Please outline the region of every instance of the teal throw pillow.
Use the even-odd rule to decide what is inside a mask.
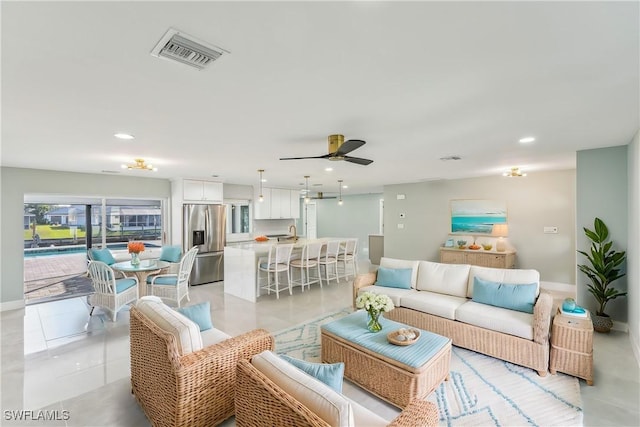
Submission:
[[[393,269],[391,268],[379,267],[377,271],[377,278],[374,285],[379,286],[396,288],[407,289],[411,289],[411,280],[413,269],[409,268]]]
[[[509,284],[489,281],[474,276],[473,296],[472,300],[476,302],[495,306],[528,313],[533,313],[536,297],[537,287],[537,283],[525,284]]]
[[[280,357],[291,364],[324,383],[337,392],[342,394],[342,389],[344,370],[344,363],[342,362],[330,364],[324,363],[317,363],[309,362],[295,358],[282,354]]]
[[[111,252],[108,248],[98,250],[96,249],[91,249],[91,255],[94,260],[103,262],[108,265],[113,265],[116,261]]]
[[[159,260],[163,261],[175,263],[180,262],[182,254],[181,246],[177,245],[170,246],[163,246]]]
[[[178,308],[176,310],[194,322],[200,327],[200,331],[204,331],[213,328],[211,318],[210,305],[210,301],[205,302],[189,306]]]

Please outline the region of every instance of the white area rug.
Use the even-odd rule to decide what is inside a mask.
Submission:
[[[562,374],[539,377],[535,371],[464,349],[453,346],[449,381],[445,381],[428,399],[439,405],[441,426],[581,426],[583,418],[579,384],[576,378]],[[320,362],[320,326],[350,313],[351,308],[346,308],[338,312],[329,314],[300,325],[292,327],[275,334],[277,352],[310,361]]]

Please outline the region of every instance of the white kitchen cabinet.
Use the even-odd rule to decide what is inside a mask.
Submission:
[[[192,180],[183,180],[183,200],[186,202],[191,201],[196,202],[219,203],[223,203],[223,184],[219,182]]]
[[[271,218],[278,219],[291,218],[290,199],[290,190],[273,188],[271,190]]]
[[[259,202],[259,190],[256,194],[254,201],[255,210],[254,211],[254,219],[281,219],[300,218],[300,213],[298,192],[293,190],[274,188],[263,188],[262,194],[264,199],[263,202]]]
[[[264,201],[260,202],[259,198],[260,194],[258,189],[254,201],[254,219],[271,219],[271,188],[263,188],[262,194],[263,196],[263,200]]]

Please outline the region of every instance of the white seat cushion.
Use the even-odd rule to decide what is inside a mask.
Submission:
[[[533,340],[533,314],[492,306],[471,301],[468,301],[457,308],[455,319],[461,322],[474,325],[483,328],[516,336],[529,340]]]
[[[332,426],[354,426],[354,416],[352,406],[349,400],[325,384],[289,363],[267,349],[259,354],[252,357],[251,362],[253,366],[261,372],[283,390],[325,421]]]
[[[232,337],[231,336],[221,331],[214,328],[212,328],[201,332],[202,341],[203,343],[203,348],[226,340]]]
[[[395,306],[401,306],[401,298],[406,296],[415,294],[419,292],[414,289],[407,289],[386,287],[382,286],[371,285],[363,287],[358,290],[358,295],[364,292],[371,292],[377,294],[383,294],[389,296]]]
[[[411,287],[415,289],[416,287],[419,261],[405,260],[397,259],[382,257],[380,261],[380,267],[390,268],[394,269],[398,269],[411,268],[412,270],[411,283]]]
[[[448,264],[425,261],[420,261],[419,263],[416,289],[423,291],[427,291],[436,292],[442,294],[466,298],[470,265],[462,264]]]
[[[160,328],[165,331],[170,333],[176,337],[178,350],[181,355],[185,355],[203,348],[203,343],[199,327],[196,323],[192,321],[185,316],[163,303],[153,299],[142,299],[137,302],[136,307]]]
[[[353,411],[354,419],[354,426],[379,427],[386,427],[389,423],[389,422],[370,410],[364,407],[357,402],[345,397],[350,403]]]
[[[509,269],[495,268],[475,266],[471,266],[469,272],[467,297],[472,299],[473,293],[474,278],[476,275],[480,278],[489,281],[510,284],[526,284],[537,283],[536,297],[539,293],[539,280],[540,276],[538,270],[528,269]]]
[[[463,304],[469,301],[467,298],[441,294],[433,292],[423,291],[417,291],[409,295],[402,296],[400,303],[402,307],[408,308],[453,320],[455,320],[456,309]]]

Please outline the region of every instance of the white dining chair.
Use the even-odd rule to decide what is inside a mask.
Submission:
[[[354,278],[357,274],[357,270],[356,259],[358,238],[351,238],[345,240],[341,245],[337,259],[340,272],[339,277],[343,278],[347,281],[352,274]]]
[[[321,288],[322,286],[321,275],[319,262],[323,245],[323,242],[314,242],[312,243],[307,243],[303,248],[300,258],[291,260],[290,264],[292,272],[291,281],[294,284],[300,284],[303,293],[306,285],[309,289],[311,284],[316,283],[320,283]],[[299,280],[295,280],[295,274],[292,273],[296,270],[299,270]],[[314,269],[317,273],[315,277],[310,276]]]
[[[115,271],[105,263],[100,261],[91,261],[88,266],[88,272],[96,292],[88,297],[88,302],[92,307],[90,314],[91,316],[96,306],[104,308],[111,313],[112,322],[116,321],[118,311],[127,304],[137,301],[139,296],[138,287],[138,279],[134,277],[121,278],[117,279]]]
[[[327,283],[331,280],[335,279],[338,284],[339,280],[337,268],[337,262],[340,246],[340,240],[331,240],[326,243],[326,249],[319,259],[320,266],[324,268],[324,272],[325,280]],[[330,270],[333,270],[333,274],[330,274]]]
[[[154,295],[164,299],[176,301],[179,308],[182,301],[186,297],[189,302],[189,280],[192,268],[198,251],[198,247],[193,247],[183,256],[180,262],[177,273],[161,274],[149,276],[146,280],[150,295]]]
[[[269,295],[272,290],[276,293],[277,300],[279,297],[279,292],[288,288],[290,296],[292,293],[292,287],[290,269],[291,256],[294,244],[277,244],[271,246],[268,253],[268,257],[258,259],[257,281],[258,291],[265,289]],[[287,277],[286,286],[280,288],[280,274],[286,271]],[[267,283],[260,284],[261,276],[261,272],[267,273],[263,281]]]

